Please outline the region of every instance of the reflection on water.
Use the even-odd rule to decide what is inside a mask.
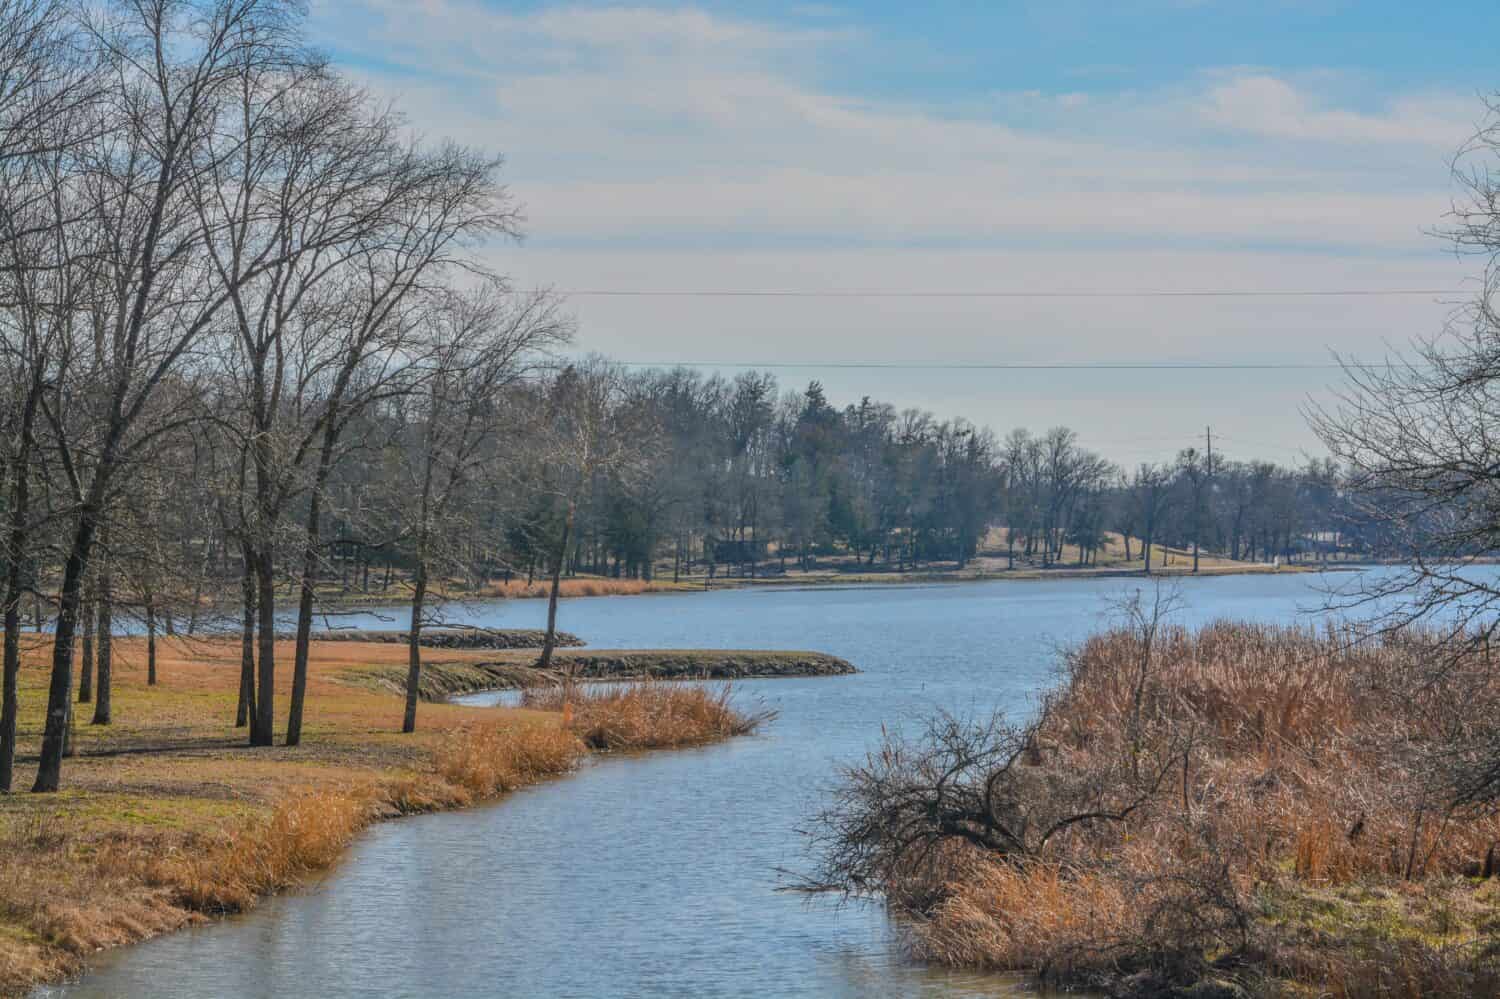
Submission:
[[[781,711],[766,733],[708,749],[599,760],[572,777],[525,791],[491,807],[385,823],[364,836],[343,864],[312,891],[268,902],[249,915],[101,956],[83,982],[42,994],[75,997],[514,995],[518,996],[1006,996],[1022,990],[1014,978],[917,967],[901,959],[896,933],[880,906],[856,903],[842,908],[777,891],[780,869],[805,869],[804,844],[795,831],[814,806],[835,762],[861,754],[878,738],[881,724],[915,720],[937,707],[958,712],[1022,711],[1049,676],[1057,646],[1098,628],[1110,597],[1135,584],[1118,579],[841,589],[724,591],[694,595],[594,598],[564,603],[561,624],[598,647],[750,647],[821,650],[848,658],[864,671],[853,677],[744,682],[737,696]],[[1313,577],[1284,575],[1191,580],[1182,583],[1185,624],[1223,616],[1289,621],[1320,602]],[[469,619],[496,626],[538,626],[545,610],[537,601],[517,601],[469,610]]]

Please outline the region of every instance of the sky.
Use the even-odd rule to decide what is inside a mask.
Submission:
[[[749,365],[773,370],[788,389],[818,378],[835,404],[871,397],[1008,430],[1071,425],[1084,443],[1124,465],[1168,459],[1213,428],[1216,452],[1291,463],[1322,452],[1302,415],[1339,386],[1335,356],[1375,361],[1437,331],[1473,286],[1483,262],[1455,254],[1439,233],[1461,190],[1451,171],[1500,83],[1489,40],[1500,36],[1500,4],[1249,0],[784,3],[759,0],[689,4],[503,3],[496,0],[311,0],[313,37],[347,71],[402,108],[416,130],[504,155],[503,179],[526,215],[523,240],[486,249],[487,260],[520,288],[555,288],[579,321],[578,348],[641,364],[691,363],[732,374]],[[797,295],[737,297],[701,293],[768,291]],[[1128,369],[1136,364],[1232,367]]]

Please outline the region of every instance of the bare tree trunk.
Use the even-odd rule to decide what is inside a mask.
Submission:
[[[83,505],[64,567],[54,638],[46,717],[38,770],[32,789],[34,793],[55,792],[60,786],[61,767],[70,708],[73,641],[81,597],[81,585],[98,525],[97,492],[102,491],[96,486],[96,495]]]
[[[559,546],[553,563],[549,596],[548,620],[543,649],[537,666],[543,669],[550,668],[556,642],[556,619],[562,569],[574,522],[576,503],[570,499]]]
[[[147,631],[147,680],[148,686],[155,686],[157,682],[157,629],[154,596],[148,595],[146,599],[145,610],[145,620]]]
[[[270,547],[257,552],[254,561],[256,580],[256,611],[258,618],[258,641],[257,686],[254,705],[257,721],[250,729],[250,745],[255,746],[269,746],[273,744],[274,727],[275,657],[276,624],[275,615],[274,569]]]
[[[318,532],[315,512],[308,528],[299,588],[298,612],[295,635],[294,664],[293,681],[285,744],[291,746],[299,745],[306,690],[314,591],[318,568],[318,558],[316,548]],[[318,505],[314,499],[315,510]]]
[[[5,695],[5,705],[0,711],[0,793],[10,793],[10,780],[15,770],[15,724],[21,703],[17,698],[17,685],[21,670],[21,593],[11,588],[5,603]],[[9,579],[6,588],[10,589]]]
[[[243,612],[241,634],[241,663],[239,697],[236,712],[236,727],[251,726],[253,739],[253,729],[259,724],[255,709],[255,642],[256,620],[256,590],[252,555],[247,546],[243,553],[241,580]]]
[[[94,715],[91,723],[95,725],[110,725],[112,720],[112,580],[111,555],[106,550],[102,555],[98,580],[96,649],[97,665],[97,692]],[[101,539],[108,543],[101,531]]]
[[[408,642],[409,654],[405,708],[402,727],[402,733],[414,733],[419,692],[421,664],[420,640],[423,608],[427,586],[427,570],[425,558],[419,556],[416,566]]]
[[[316,472],[310,490],[308,518],[305,535],[295,645],[293,685],[285,745],[297,746],[300,740],[307,681],[309,648],[315,585],[318,575],[318,552],[320,540],[321,499],[332,467],[333,455],[340,427],[335,406],[325,425]]]
[[[9,543],[9,557],[6,561],[6,588],[4,612],[3,690],[0,694],[0,792],[9,793],[12,787],[16,731],[18,715],[19,643],[21,625],[20,606],[23,590],[22,557],[26,542],[29,512],[29,471],[30,447],[36,406],[34,402],[27,410],[22,428],[20,455],[15,469]]]
[[[212,558],[213,546],[210,544],[205,546],[204,557],[195,581],[195,585],[190,604],[188,620],[186,624],[186,634],[190,636],[195,633],[198,621],[203,592]]]
[[[308,662],[315,586],[318,573],[318,548],[320,533],[321,493],[328,469],[327,454],[325,450],[325,457],[313,487],[309,503],[309,515],[304,542],[303,562],[300,577],[298,613],[296,625],[293,684],[285,744],[294,747],[300,743],[300,738],[307,681]]]
[[[95,657],[95,624],[96,603],[93,585],[86,585],[81,606],[82,625],[80,674],[78,703],[90,703],[93,698],[93,681]]]

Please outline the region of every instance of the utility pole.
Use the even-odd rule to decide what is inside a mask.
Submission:
[[[1203,530],[1204,506],[1211,502],[1213,467],[1212,436],[1211,426],[1206,426],[1206,455],[1205,476],[1200,496],[1197,502],[1198,509],[1194,511],[1194,531],[1192,572],[1196,575],[1199,571],[1201,535]]]

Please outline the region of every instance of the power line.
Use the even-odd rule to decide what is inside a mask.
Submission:
[[[1449,289],[1313,289],[1291,290],[1270,289],[1144,290],[1029,291],[1025,290],[963,290],[941,291],[901,290],[800,290],[786,289],[752,290],[708,289],[684,290],[652,289],[557,289],[556,294],[566,297],[669,298],[811,298],[848,299],[1059,299],[1182,298],[1289,298],[1450,296],[1462,293]]]
[[[1250,440],[1239,436],[1226,436],[1221,434],[1220,439],[1260,448],[1270,448],[1295,453],[1305,453],[1307,449],[1303,447],[1294,447],[1282,444],[1275,444],[1263,441]]]
[[[749,362],[732,361],[615,361],[622,366],[666,368],[677,367],[700,368],[787,369],[929,370],[1064,371],[1229,371],[1342,370],[1344,366],[1337,363],[1281,362],[1173,362],[1159,361],[1137,362],[1048,362],[1044,363],[972,362],[870,361]],[[1383,364],[1352,364],[1354,368],[1390,367],[1395,365]]]

